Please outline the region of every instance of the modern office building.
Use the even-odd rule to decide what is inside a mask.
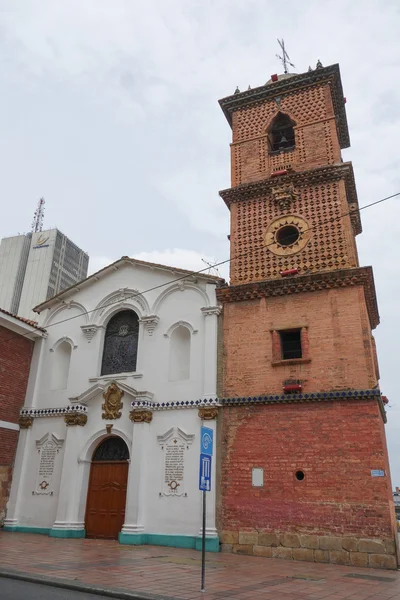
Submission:
[[[2,239],[0,246],[0,307],[15,314],[34,319],[33,307],[86,277],[88,269],[89,256],[57,229],[45,230]]]

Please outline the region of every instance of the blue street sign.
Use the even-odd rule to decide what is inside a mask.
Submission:
[[[202,426],[201,429],[201,446],[200,453],[209,456],[213,456],[213,430],[210,428]]]
[[[201,454],[200,457],[199,482],[199,490],[204,491],[211,491],[211,475],[212,457],[208,455]]]

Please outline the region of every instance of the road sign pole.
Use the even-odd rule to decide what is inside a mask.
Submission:
[[[205,592],[205,556],[206,534],[206,491],[203,491],[203,507],[202,530],[202,558],[201,581],[201,592]]]

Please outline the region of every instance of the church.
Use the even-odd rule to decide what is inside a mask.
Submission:
[[[216,407],[217,322],[220,310],[216,303],[216,287],[221,280],[217,277],[122,257],[117,261],[36,307],[47,336],[36,342],[24,407],[20,417],[20,434],[4,530],[47,534],[53,537],[118,539],[122,544],[156,544],[192,548],[200,548],[202,528],[202,506],[198,482],[200,425],[206,420],[208,427],[215,429]],[[219,551],[215,521],[215,489],[213,485],[207,504],[206,550]]]
[[[275,74],[263,85],[221,99],[220,105],[231,129],[231,187],[219,193],[230,212],[230,284],[217,277],[144,262],[125,257],[36,307],[47,336],[36,341],[25,404],[20,417],[20,434],[5,530],[41,532],[52,536],[115,539],[127,544],[156,544],[200,549],[201,519],[201,493],[198,488],[200,426],[205,420],[217,435],[211,489],[207,496],[206,549],[303,561],[396,569],[399,553],[385,430],[387,400],[379,390],[379,370],[373,332],[380,323],[372,267],[359,265],[356,240],[362,229],[352,163],[343,161],[341,150],[351,146],[339,66],[318,64],[303,74]]]

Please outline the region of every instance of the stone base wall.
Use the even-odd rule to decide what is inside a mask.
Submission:
[[[221,551],[272,558],[282,558],[282,559],[335,564],[389,569],[397,569],[397,563],[395,541],[391,539],[372,539],[351,537],[323,536],[288,533],[284,534],[280,533],[241,532],[223,531],[220,536],[221,546]]]
[[[11,483],[12,473],[12,467],[8,466],[0,466],[0,526],[2,526],[5,517],[6,511],[6,506],[8,501]]]

